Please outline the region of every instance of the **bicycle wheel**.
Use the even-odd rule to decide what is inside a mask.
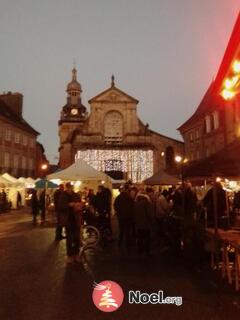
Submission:
[[[99,242],[100,238],[100,234],[98,230],[98,229],[93,226],[88,225],[84,225],[82,228],[81,233],[81,241],[83,246],[91,245],[96,246]]]

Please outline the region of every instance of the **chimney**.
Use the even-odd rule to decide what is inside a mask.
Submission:
[[[9,91],[8,93],[4,93],[0,95],[0,99],[4,101],[9,107],[18,117],[22,117],[23,98],[23,95],[20,93],[13,93]]]

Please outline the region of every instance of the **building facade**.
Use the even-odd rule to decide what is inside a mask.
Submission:
[[[40,134],[28,124],[22,117],[23,95],[19,93],[13,93],[9,92],[0,95],[0,175],[6,172],[16,177],[21,177],[19,176],[28,177],[28,176],[35,177],[36,175],[36,170],[39,165],[37,157],[37,136]]]
[[[150,129],[148,124],[145,124],[138,118],[137,111],[139,101],[121,90],[115,86],[114,76],[112,76],[110,87],[93,98],[89,100],[90,112],[88,113],[86,107],[82,104],[81,97],[82,90],[80,84],[77,80],[77,72],[75,68],[72,71],[72,80],[67,87],[67,104],[62,108],[61,117],[59,121],[59,130],[60,146],[59,151],[60,157],[59,164],[60,168],[65,168],[72,164],[78,158],[83,159],[98,170],[104,171],[116,179],[130,179],[134,181],[141,181],[150,176],[158,170],[166,168],[174,165],[174,154],[183,154],[183,143],[174,139],[164,136]]]
[[[239,139],[240,135],[240,47],[240,16],[239,14],[224,55],[215,79],[211,84],[197,109],[193,115],[182,125],[178,129],[182,135],[185,143],[185,154],[187,159],[191,161],[203,159],[213,155],[233,142]]]

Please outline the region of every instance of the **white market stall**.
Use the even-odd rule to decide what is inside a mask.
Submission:
[[[11,203],[11,208],[13,209],[17,209],[17,204],[18,192],[20,193],[21,197],[21,205],[25,206],[25,183],[20,180],[19,180],[7,173],[5,173],[0,177],[4,179],[8,182],[7,189],[7,195],[8,199]]]
[[[73,164],[65,169],[49,175],[46,177],[50,180],[54,180],[59,179],[63,181],[74,181],[75,183],[76,184],[82,188],[90,188],[94,190],[96,193],[98,185],[102,184],[103,185],[111,189],[112,187],[111,179],[109,176],[102,172],[98,171],[89,165],[88,163],[81,159],[79,159]]]

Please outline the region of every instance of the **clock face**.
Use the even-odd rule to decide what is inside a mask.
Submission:
[[[78,110],[75,108],[71,110],[71,114],[73,115],[77,115],[78,114]]]

